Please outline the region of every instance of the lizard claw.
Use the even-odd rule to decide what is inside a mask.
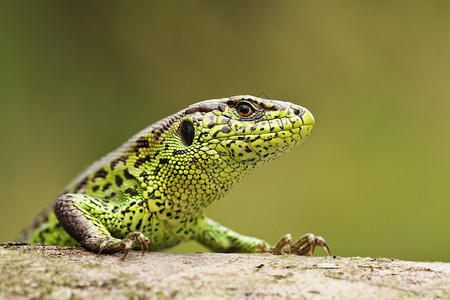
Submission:
[[[99,250],[97,254],[97,257],[100,256],[100,255],[103,251],[106,247],[107,248],[108,245],[112,244],[112,241],[110,240],[105,240],[102,242],[101,243],[99,247]]]
[[[326,242],[325,243],[325,239],[320,236],[316,236],[318,237],[315,237],[315,244],[321,246],[326,252],[328,256],[331,256],[329,248]]]
[[[142,250],[142,255],[143,257],[146,251],[147,253],[150,249],[150,241],[147,237],[142,234],[145,237],[140,239],[139,238],[139,242]]]

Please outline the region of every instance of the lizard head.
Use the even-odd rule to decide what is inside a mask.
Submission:
[[[160,168],[170,162],[185,166],[194,165],[202,167],[215,168],[222,170],[231,168],[235,169],[249,168],[272,160],[287,152],[310,135],[315,122],[313,116],[306,108],[287,102],[264,99],[252,96],[237,96],[233,97],[199,102],[155,124],[132,138],[133,147],[130,149],[137,154],[130,162],[135,165],[134,172],[139,172],[140,166],[153,165]]]

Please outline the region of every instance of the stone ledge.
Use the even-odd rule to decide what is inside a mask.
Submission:
[[[143,258],[139,252],[133,251],[124,262],[120,262],[121,254],[102,255],[98,256],[81,248],[71,247],[45,246],[36,244],[5,243],[0,245],[0,298],[76,299],[80,298],[103,299],[145,299],[149,298],[178,299],[216,299],[251,298],[282,299],[286,298],[327,299],[450,299],[450,263],[439,263],[413,262],[382,258],[369,258],[353,257],[347,258],[303,257],[284,255],[252,254],[190,253],[183,254],[159,252],[146,253]]]

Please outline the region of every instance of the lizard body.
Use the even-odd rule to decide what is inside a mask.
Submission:
[[[252,252],[257,251],[292,252],[300,255],[311,254],[316,244],[322,246],[329,253],[328,248],[324,240],[311,234],[304,235],[296,243],[291,244],[290,235],[285,235],[274,248],[262,240],[241,235],[216,223],[204,215],[203,209],[220,198],[236,183],[253,169],[287,152],[309,135],[314,125],[314,119],[309,110],[291,103],[248,96],[237,96],[228,98],[199,102],[142,130],[117,149],[96,162],[69,184],[51,206],[39,215],[29,229],[23,232],[19,240],[58,245],[81,245],[89,250],[97,252],[110,252],[125,251],[125,257],[129,250],[137,246],[154,250],[167,248],[189,239],[194,239],[216,252]]]

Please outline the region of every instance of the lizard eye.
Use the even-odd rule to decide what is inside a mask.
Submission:
[[[236,106],[236,110],[239,114],[240,116],[247,117],[251,115],[255,110],[251,104],[245,101],[243,101],[237,104],[239,105]]]
[[[180,126],[180,134],[182,141],[185,146],[190,146],[193,142],[195,135],[195,129],[192,123],[186,120],[184,120]]]

